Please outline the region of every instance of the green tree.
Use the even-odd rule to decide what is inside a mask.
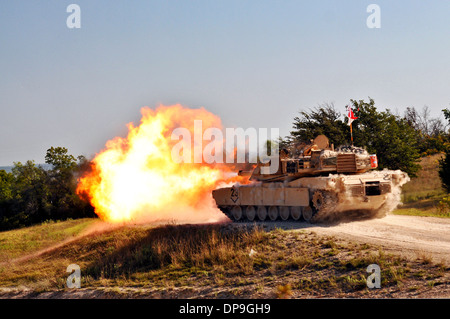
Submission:
[[[12,189],[13,195],[13,201],[11,205],[13,216],[12,220],[16,223],[23,225],[27,225],[51,218],[50,217],[51,208],[48,199],[48,187],[46,183],[47,177],[47,172],[41,167],[36,166],[34,161],[27,161],[24,165],[20,162],[15,162],[12,171],[14,177],[14,181]]]
[[[447,109],[443,109],[442,111],[444,115],[445,119],[447,119],[450,123],[450,110],[446,108]]]
[[[443,188],[449,193],[450,191],[450,148],[448,148],[445,152],[443,157],[439,160],[439,169],[438,173],[442,183]]]
[[[414,128],[417,133],[417,146],[421,157],[446,151],[446,146],[449,142],[449,136],[446,132],[446,126],[439,117],[435,118],[431,117],[429,108],[425,106],[419,111],[413,107],[409,107],[406,109],[404,117],[410,126]]]
[[[450,190],[450,148],[448,143],[447,142],[445,152],[443,158],[439,160],[439,174],[442,184],[443,187],[449,194]],[[450,125],[450,110],[448,109],[443,109],[442,111],[445,117],[449,123]]]
[[[34,161],[27,161],[24,165],[20,162],[15,162],[11,174],[0,170],[0,230],[10,229],[35,224],[49,219],[62,220],[69,218],[91,217],[95,216],[93,208],[86,199],[82,199],[76,194],[77,176],[91,167],[89,161],[82,156],[78,157],[79,163],[74,158],[64,147],[51,147],[46,154],[46,163],[52,165],[51,169],[47,170],[40,166],[36,166]]]
[[[11,213],[11,206],[13,199],[14,194],[13,193],[14,175],[5,171],[6,170],[0,170],[0,230],[2,229],[1,225],[7,224]]]
[[[88,166],[87,161],[88,162],[84,156],[78,156],[79,163],[77,163],[76,158],[72,155],[68,154],[68,149],[61,147],[52,147],[46,151],[45,162],[53,166],[48,172],[48,177],[47,184],[49,191],[49,199],[52,204],[52,215],[54,219],[60,219],[69,217],[74,218],[86,215],[86,209],[89,209],[90,205],[87,205],[76,193],[77,184],[76,175],[84,168]]]
[[[74,155],[67,154],[69,149],[62,147],[52,147],[47,150],[45,158],[45,163],[52,165],[54,170],[71,170],[75,168],[77,164]]]
[[[284,141],[308,141],[315,138],[317,136],[323,134],[327,136],[330,140],[330,141],[336,145],[340,145],[345,144],[347,140],[349,140],[350,133],[347,134],[348,128],[342,119],[342,114],[336,110],[333,104],[324,104],[312,109],[308,111],[301,111],[299,116],[295,117],[293,125],[294,130],[290,132],[290,136]],[[281,143],[282,147],[287,143]]]
[[[415,177],[420,167],[419,161],[420,155],[417,146],[417,133],[415,129],[409,125],[406,119],[391,113],[389,109],[381,112],[376,109],[374,100],[369,98],[369,102],[362,101],[350,100],[354,112],[358,119],[352,123],[354,139],[356,145],[365,147],[369,153],[376,153],[379,160],[379,168],[399,169],[408,173],[411,177]]]
[[[0,205],[2,204],[1,203],[12,199],[12,186],[14,179],[13,173],[9,173],[4,170],[0,170]]]

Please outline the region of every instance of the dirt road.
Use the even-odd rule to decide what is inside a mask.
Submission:
[[[450,266],[450,219],[441,218],[410,216],[389,215],[384,218],[349,222],[332,225],[312,225],[305,223],[276,223],[276,226],[285,229],[299,229],[313,231],[319,234],[328,235],[342,238],[347,240],[379,245],[388,252],[392,252],[399,253],[411,258],[428,258],[437,263],[443,262]]]

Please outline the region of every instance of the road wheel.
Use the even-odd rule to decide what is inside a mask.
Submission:
[[[254,206],[247,206],[245,210],[245,214],[246,218],[250,221],[253,221],[255,218],[256,214],[256,210]]]
[[[298,206],[294,206],[290,208],[290,213],[291,217],[295,220],[299,220],[302,215],[302,208]]]
[[[305,207],[303,209],[302,215],[304,220],[308,222],[311,222],[311,220],[314,214],[312,208],[309,206]]]
[[[285,206],[280,206],[279,209],[279,213],[282,220],[285,221],[288,219],[290,214],[289,207]]]
[[[234,220],[238,221],[241,220],[242,216],[242,210],[240,206],[235,206],[233,207],[231,212],[234,219]]]
[[[257,210],[257,214],[258,218],[260,221],[264,221],[266,219],[267,215],[267,210],[265,206],[259,206]]]
[[[279,215],[277,206],[270,206],[268,211],[268,215],[270,219],[270,220],[274,221],[278,218],[278,214]]]

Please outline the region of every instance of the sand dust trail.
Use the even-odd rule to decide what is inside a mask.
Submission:
[[[384,218],[350,222],[327,226],[316,226],[308,227],[308,229],[320,234],[335,236],[350,240],[354,240],[371,244],[381,245],[385,250],[402,254],[412,258],[431,257],[434,262],[444,262],[450,266],[450,219],[444,218],[393,215],[389,215]]]
[[[290,221],[282,221],[257,223],[267,230],[270,230],[276,227],[287,230],[298,231],[311,231],[317,233],[318,235],[331,236],[351,242],[365,243],[380,246],[387,252],[400,254],[406,257],[414,259],[423,258],[431,258],[432,262],[437,263],[443,262],[450,267],[450,219],[446,218],[392,215],[390,214],[382,218],[352,221],[330,224],[311,224],[306,222]],[[243,223],[241,224],[257,225],[253,223]]]

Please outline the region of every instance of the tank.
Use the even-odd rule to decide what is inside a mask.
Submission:
[[[238,171],[240,176],[250,176],[251,183],[246,185],[236,184],[231,187],[218,188],[211,193],[219,209],[233,221],[296,220],[303,220],[311,223],[338,220],[348,218],[355,219],[362,218],[381,217],[397,206],[400,201],[400,187],[409,179],[406,173],[400,171],[384,170],[375,170],[378,166],[376,154],[370,154],[363,148],[352,146],[342,146],[335,149],[326,136],[321,135],[308,142],[293,144],[289,148],[279,150],[279,156],[270,157],[271,161],[275,160],[279,161],[278,170],[275,174],[262,174],[262,167],[268,166],[270,162],[265,164],[258,163],[252,171]]]

